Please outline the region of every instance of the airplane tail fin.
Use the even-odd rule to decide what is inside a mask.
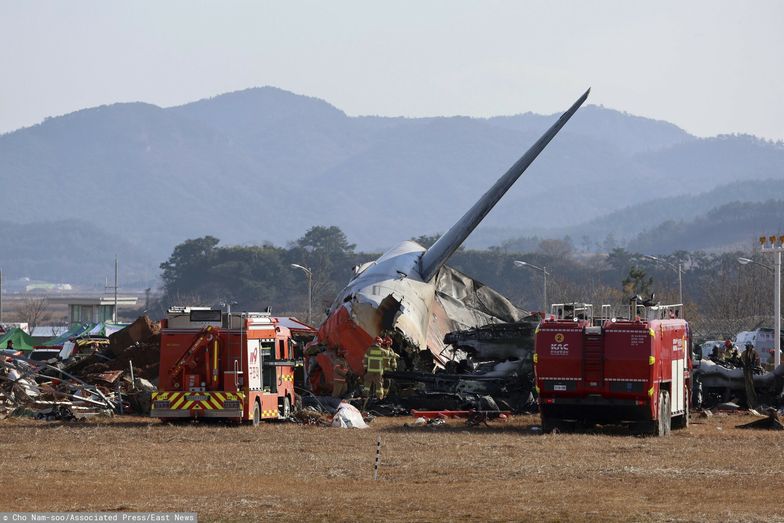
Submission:
[[[590,92],[590,87],[539,139],[464,215],[460,220],[456,223],[423,254],[420,260],[420,272],[425,282],[431,280],[439,270],[514,183],[586,100]]]

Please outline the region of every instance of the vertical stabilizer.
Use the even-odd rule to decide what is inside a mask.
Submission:
[[[420,261],[420,272],[425,282],[431,280],[439,270],[514,183],[586,100],[590,92],[589,88],[539,139],[466,213],[460,220],[456,223],[423,254]]]

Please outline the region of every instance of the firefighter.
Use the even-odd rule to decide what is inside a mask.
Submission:
[[[699,344],[694,343],[692,346],[692,353],[693,361],[701,361],[704,357],[701,345]]]
[[[720,352],[721,352],[721,356],[724,361],[725,357],[725,356],[727,352],[731,350],[734,346],[733,341],[729,338],[728,337],[725,341],[723,346]]]
[[[349,371],[347,363],[344,357],[344,352],[342,348],[338,348],[334,362],[333,369],[333,385],[332,396],[338,398],[342,398],[345,394],[347,390],[347,376]]]
[[[365,371],[364,378],[364,392],[366,396],[365,404],[373,392],[380,401],[384,396],[383,381],[383,377],[386,355],[382,347],[383,341],[380,337],[376,337],[373,344],[367,350],[364,359],[364,367]]]
[[[392,339],[388,336],[383,339],[383,349],[385,353],[386,357],[385,364],[385,371],[393,371],[397,370],[397,361],[399,357],[392,348]]]
[[[727,348],[725,345],[724,361],[734,366],[741,366],[740,354],[736,346],[730,344]]]
[[[387,336],[384,339],[382,348],[385,354],[384,367],[384,372],[397,370],[397,361],[399,357],[392,348],[392,339]],[[391,389],[391,380],[386,380],[384,388],[387,394]]]
[[[711,354],[709,358],[712,362],[716,363],[720,362],[722,358],[721,353],[721,348],[719,344],[715,344],[712,350]]]
[[[743,353],[740,358],[743,366],[744,378],[746,392],[747,404],[749,409],[755,408],[757,404],[757,399],[753,381],[753,375],[761,371],[760,359],[759,355],[751,342],[747,342]]]

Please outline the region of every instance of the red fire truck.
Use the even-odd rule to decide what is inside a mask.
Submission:
[[[197,307],[173,307],[167,313],[167,318],[162,320],[159,380],[158,391],[152,393],[151,416],[163,419],[180,418],[216,418],[237,421],[252,421],[255,426],[263,420],[288,418],[295,399],[294,382],[295,362],[293,358],[294,346],[290,331],[268,313],[225,313],[220,310]]]
[[[543,429],[548,432],[556,428],[563,430],[578,424],[630,424],[636,431],[661,436],[669,434],[671,427],[682,428],[688,426],[691,359],[689,355],[690,336],[688,323],[682,319],[682,306],[643,306],[634,301],[630,308],[632,319],[594,318],[591,305],[585,304],[553,305],[554,314],[541,322],[536,332],[534,364]]]

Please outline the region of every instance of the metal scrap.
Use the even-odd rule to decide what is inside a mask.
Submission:
[[[10,416],[25,416],[46,420],[70,420],[99,415],[111,415],[116,412],[146,414],[150,407],[150,392],[156,388],[147,378],[157,378],[159,348],[157,340],[158,326],[144,316],[129,326],[106,339],[83,338],[67,340],[69,350],[57,360],[48,362],[31,360],[19,354],[3,353],[0,357],[0,419]]]

